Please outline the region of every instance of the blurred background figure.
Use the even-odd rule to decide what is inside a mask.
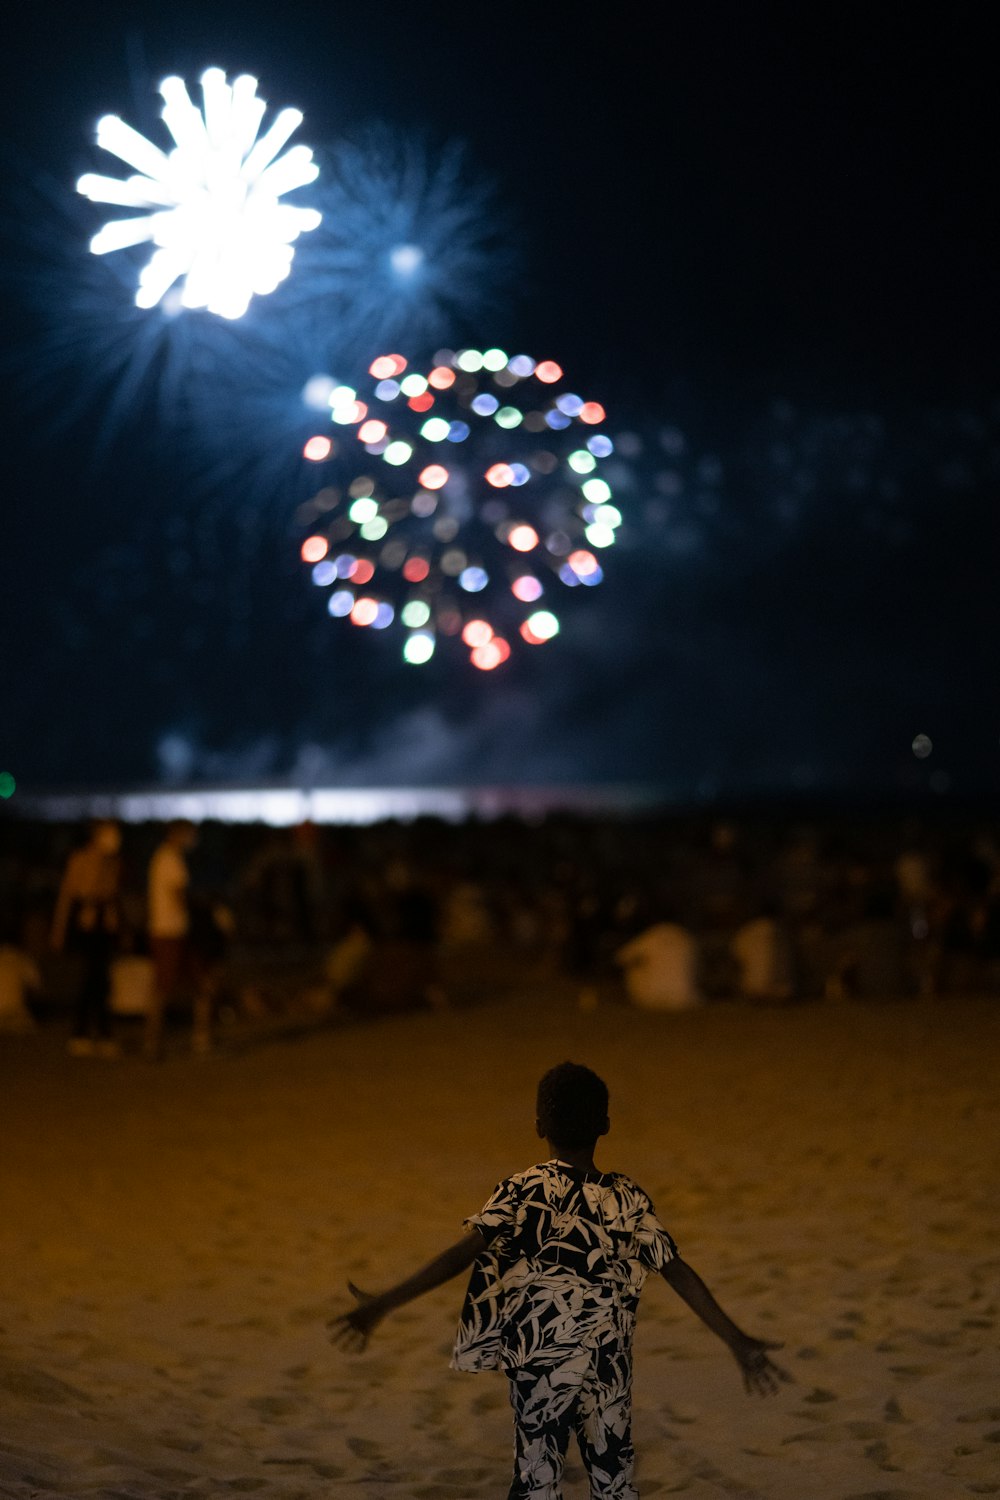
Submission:
[[[177,995],[182,985],[191,985],[192,969],[189,941],[191,922],[189,891],[190,879],[186,856],[198,841],[194,824],[179,819],[168,826],[165,836],[151,858],[148,874],[148,929],[154,973],[152,1000],[146,1015],[144,1053],[149,1060],[157,1060],[162,1054],[164,1022],[167,1006]],[[211,1045],[210,1021],[200,1010],[196,999],[193,1043],[195,1051],[206,1050]]]
[[[661,921],[637,935],[618,950],[617,961],[624,973],[624,982],[629,1001],[641,1008],[659,1010],[681,1010],[699,1005],[703,1001],[698,985],[698,945],[688,930],[674,921]]]
[[[738,989],[741,997],[755,1003],[781,1004],[792,1000],[794,992],[792,953],[786,932],[777,919],[773,907],[764,907],[758,916],[741,925],[733,936],[731,946],[738,970]]]
[[[27,1005],[28,994],[41,990],[41,976],[37,963],[15,940],[16,934],[12,932],[0,933],[0,1034],[25,1033],[34,1029],[35,1023]]]
[[[862,893],[860,915],[846,926],[843,932],[842,972],[847,993],[864,999],[897,998],[906,992],[906,968],[904,958],[904,931],[898,918],[894,890],[877,885]]]
[[[74,1056],[118,1057],[119,1049],[111,1034],[110,971],[121,931],[121,832],[117,822],[101,820],[93,823],[87,844],[70,855],[61,881],[51,930],[51,945],[56,952],[68,951],[77,957],[79,963],[69,1051]]]
[[[425,1006],[441,1010],[448,1003],[438,970],[439,909],[434,894],[425,880],[420,878],[404,859],[391,859],[385,871],[381,899],[381,931],[370,972],[368,997],[370,1008],[377,1011],[393,1011]]]

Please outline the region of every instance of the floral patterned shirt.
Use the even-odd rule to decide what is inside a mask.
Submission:
[[[630,1349],[639,1295],[647,1273],[659,1270],[679,1253],[674,1241],[656,1217],[650,1198],[623,1173],[586,1173],[554,1158],[502,1181],[480,1213],[468,1217],[466,1226],[479,1229],[489,1247],[474,1263],[451,1362],[453,1368],[469,1371],[562,1363],[584,1348],[612,1343],[625,1353]]]

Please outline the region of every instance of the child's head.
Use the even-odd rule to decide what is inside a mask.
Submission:
[[[538,1084],[536,1111],[538,1134],[557,1146],[566,1149],[592,1149],[598,1137],[606,1133],[609,1127],[608,1112],[609,1096],[606,1084],[589,1068],[568,1061],[549,1070]]]

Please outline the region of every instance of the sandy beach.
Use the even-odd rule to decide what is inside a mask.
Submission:
[[[511,1424],[501,1375],[458,1375],[446,1367],[463,1286],[458,1281],[394,1315],[360,1358],[329,1347],[324,1320],[346,1306],[345,1280],[376,1288],[445,1247],[502,1176],[538,1158],[531,1117],[536,1076],[567,1056],[599,1069],[611,1085],[613,1130],[597,1159],[645,1185],[684,1253],[747,1330],[782,1340],[794,1382],[769,1401],[746,1398],[733,1360],[660,1281],[646,1285],[637,1344],[635,1425],[641,1495],[812,1500],[925,1500],[1000,1493],[999,1007],[987,1001],[818,1005],[760,1013],[727,1005],[681,1015],[643,1015],[610,1004],[584,1014],[569,993],[531,991],[485,1005],[345,1026],[193,1060],[178,1051],[160,1067],[68,1059],[55,1032],[0,1040],[3,1202],[0,1218],[0,1496],[167,1500],[248,1494],[267,1500],[461,1500],[507,1493]],[[566,1496],[586,1494],[579,1463],[571,1466]]]

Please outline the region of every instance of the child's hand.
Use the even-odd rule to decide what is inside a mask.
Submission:
[[[730,1346],[742,1372],[745,1388],[748,1394],[772,1395],[778,1391],[779,1383],[792,1381],[792,1377],[785,1370],[770,1359],[767,1351],[783,1348],[782,1343],[768,1342],[743,1334]]]
[[[363,1292],[349,1281],[348,1289],[359,1305],[349,1312],[329,1321],[327,1326],[331,1331],[331,1342],[352,1352],[361,1352],[366,1348],[369,1337],[384,1316],[386,1311],[379,1296]]]

